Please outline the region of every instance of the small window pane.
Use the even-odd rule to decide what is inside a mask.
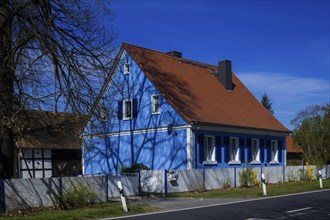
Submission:
[[[130,100],[126,100],[124,103],[124,115],[126,119],[132,118],[132,101]]]
[[[230,160],[233,161],[239,161],[239,157],[238,142],[238,138],[231,138],[230,141]]]
[[[204,161],[215,161],[215,151],[214,136],[205,136],[204,141]]]
[[[129,74],[130,72],[130,64],[126,63],[124,66],[124,74]]]
[[[152,96],[152,113],[154,114],[159,113],[159,96],[155,95],[156,96]]]

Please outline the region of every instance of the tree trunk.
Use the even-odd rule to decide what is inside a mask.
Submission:
[[[12,39],[11,26],[9,0],[0,0],[0,123],[0,178],[10,178],[17,177],[17,151],[14,143],[14,139],[12,129],[12,119],[14,107],[14,86],[13,88],[15,71],[12,62]]]

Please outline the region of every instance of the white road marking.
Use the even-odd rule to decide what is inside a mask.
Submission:
[[[290,213],[302,211],[314,208],[312,207],[305,207],[307,208],[303,208],[294,210],[287,211],[286,213]]]
[[[222,206],[234,204],[249,202],[264,200],[268,200],[270,199],[287,197],[299,195],[309,194],[321,192],[325,191],[329,191],[329,189],[325,189],[321,190],[318,190],[306,192],[296,193],[291,194],[274,196],[268,197],[264,197],[251,199],[235,201],[234,202],[220,203],[216,204],[208,205],[193,207],[185,208],[170,210],[161,211],[155,212],[138,214],[123,216],[114,217],[99,219],[100,220],[109,220],[116,219],[131,218],[159,214],[174,212],[185,211],[189,210],[205,208],[218,206]]]

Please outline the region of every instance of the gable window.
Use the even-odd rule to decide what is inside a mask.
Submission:
[[[260,161],[260,144],[259,139],[252,139],[251,142],[252,157],[252,161],[251,163],[261,162]]]
[[[130,64],[129,63],[125,63],[124,66],[124,74],[130,74]]]
[[[159,110],[160,106],[159,101],[159,97],[158,95],[154,95],[151,97],[152,107],[152,114],[159,114]]]
[[[216,157],[215,140],[215,136],[211,136],[207,135],[205,136],[204,137],[204,160],[203,164],[217,164]]]
[[[241,162],[239,160],[239,139],[236,137],[231,137],[230,140],[230,147],[229,145],[230,151],[230,161],[229,163]]]
[[[133,104],[132,99],[127,99],[129,100],[124,100],[124,119],[131,119],[133,115]]]
[[[278,161],[278,141],[276,140],[272,140],[271,143],[271,162],[273,162],[277,163]]]

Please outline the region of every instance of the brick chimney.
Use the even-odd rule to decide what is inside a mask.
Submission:
[[[167,53],[167,54],[177,58],[182,58],[182,53],[177,51],[171,51]]]
[[[229,60],[222,60],[224,61],[219,61],[218,66],[218,70],[219,74],[218,75],[218,79],[225,88],[225,89],[230,91],[233,89],[232,80],[232,74],[231,61]]]

